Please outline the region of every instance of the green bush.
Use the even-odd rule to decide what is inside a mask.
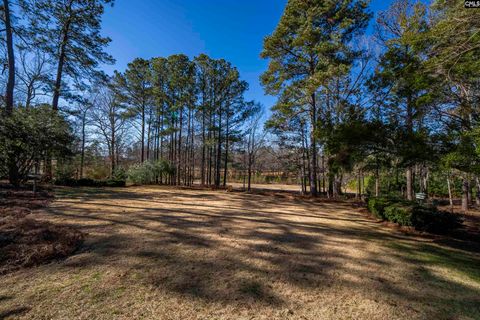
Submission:
[[[16,186],[28,180],[28,175],[32,170],[35,164],[49,156],[57,160],[72,154],[72,143],[74,139],[70,125],[60,113],[55,111],[50,106],[45,105],[33,108],[14,108],[12,115],[8,117],[0,116],[0,176],[8,176],[11,183]]]
[[[106,180],[105,182],[105,186],[108,187],[126,187],[126,181],[124,180]]]
[[[133,184],[138,185],[144,185],[155,184],[160,177],[167,174],[171,174],[174,170],[170,164],[166,160],[154,161],[156,162],[149,161],[131,166],[127,172],[128,178]]]
[[[78,182],[76,179],[72,178],[68,178],[64,177],[65,178],[59,178],[55,179],[54,184],[58,186],[65,186],[72,187],[76,187],[78,186]]]
[[[402,226],[407,226],[414,227],[416,230],[442,234],[459,227],[461,224],[461,220],[459,216],[455,214],[440,211],[434,206],[419,205],[418,203],[399,199],[384,197],[368,198],[368,210],[377,217],[388,221],[396,223]]]
[[[77,185],[79,186],[92,187],[96,187],[100,185],[101,183],[102,182],[97,180],[85,178],[82,178],[77,180]]]
[[[121,181],[125,181],[129,178],[128,177],[126,170],[123,168],[116,168],[114,172],[111,180]]]
[[[126,181],[122,180],[98,180],[82,178],[83,179],[62,178],[64,179],[56,179],[54,184],[59,186],[80,187],[126,187]]]
[[[74,179],[76,172],[76,167],[73,163],[72,161],[67,161],[69,160],[62,159],[62,161],[58,161],[55,170],[55,175],[56,179],[61,180],[63,180]]]
[[[397,223],[402,226],[414,226],[414,221],[413,216],[414,218],[415,205],[400,202],[398,203],[391,204],[384,209],[384,215],[387,220],[391,222]]]
[[[367,201],[368,209],[374,216],[380,219],[386,219],[385,214],[385,208],[394,203],[399,202],[402,200],[392,197],[370,197]]]
[[[415,208],[414,215],[412,218],[415,229],[422,231],[425,231],[433,233],[442,234],[454,229],[458,228],[462,225],[462,220],[459,215],[443,211],[440,211],[433,207],[425,207],[419,206]]]

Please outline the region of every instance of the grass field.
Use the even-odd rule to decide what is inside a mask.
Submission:
[[[348,203],[315,201],[284,196],[249,194],[199,190],[181,190],[164,187],[133,187],[125,189],[58,189],[56,200],[46,209],[35,214],[37,219],[73,226],[86,233],[86,240],[80,251],[65,260],[19,271],[0,276],[0,318],[23,319],[480,319],[480,253],[473,247],[464,247],[440,237],[423,237],[405,234],[371,219]]]

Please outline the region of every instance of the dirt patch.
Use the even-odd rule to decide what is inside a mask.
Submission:
[[[45,263],[57,259],[66,257],[74,252],[81,244],[83,240],[83,234],[71,227],[56,225],[49,222],[39,221],[33,218],[33,214],[36,210],[46,207],[53,198],[51,194],[46,193],[34,194],[27,191],[9,191],[1,193],[0,210],[0,274],[4,274],[22,267],[28,267]]]

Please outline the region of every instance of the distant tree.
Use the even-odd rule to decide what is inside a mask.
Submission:
[[[150,61],[144,59],[138,58],[128,64],[127,70],[123,73],[115,72],[112,84],[112,88],[121,102],[126,104],[127,108],[126,116],[138,123],[138,128],[140,135],[141,152],[140,159],[142,163],[145,161],[145,140],[147,128],[147,123],[149,121],[150,110],[153,103],[152,87],[151,82],[152,78],[151,74]]]
[[[247,191],[251,191],[252,170],[256,162],[258,153],[260,149],[264,146],[266,133],[261,127],[262,123],[262,119],[263,115],[261,106],[257,106],[252,112],[246,127],[244,142],[245,146],[246,159],[247,179]]]
[[[417,149],[410,143],[420,137],[419,131],[423,130],[422,124],[428,111],[428,107],[433,98],[429,88],[433,82],[425,68],[423,47],[417,44],[419,34],[426,32],[427,28],[426,13],[426,7],[420,3],[413,4],[410,0],[396,0],[387,11],[381,12],[377,21],[377,36],[386,48],[381,57],[372,80],[372,90],[382,90],[386,93],[380,103],[384,109],[389,122],[399,126],[399,130],[404,130],[403,139],[399,141],[400,144],[405,143],[405,147],[400,150],[405,151]],[[402,162],[406,169],[406,198],[411,201],[414,197],[414,185],[413,166],[419,162],[418,154],[402,152]]]
[[[105,86],[99,90],[99,94],[95,102],[95,107],[91,117],[94,125],[97,131],[104,141],[108,149],[110,161],[110,175],[113,179],[118,165],[118,147],[123,139],[125,138],[125,131],[126,119],[124,115],[125,110],[124,105],[120,103],[119,98],[109,86]]]
[[[173,55],[167,58],[167,69],[169,74],[168,89],[168,96],[171,126],[171,137],[173,137],[174,144],[171,144],[172,151],[171,156],[171,161],[175,166],[174,180],[176,180],[176,184],[180,185],[182,177],[186,182],[185,177],[186,171],[185,166],[188,153],[186,145],[189,145],[189,138],[190,132],[188,129],[185,138],[185,125],[188,119],[185,113],[195,107],[195,66],[186,55],[181,54],[179,55]]]
[[[35,99],[45,91],[46,87],[50,81],[48,73],[50,70],[48,58],[45,54],[36,50],[32,53],[29,48],[21,50],[20,55],[20,67],[17,71],[17,76],[20,81],[20,85],[18,86],[17,90],[24,95],[24,104],[26,108],[30,108],[35,101]]]
[[[285,110],[296,107],[301,107],[300,111],[308,114],[310,134],[310,189],[312,195],[317,195],[317,139],[315,135],[317,130],[319,110],[318,91],[320,87],[325,86],[332,77],[344,74],[349,70],[354,53],[349,43],[355,35],[359,34],[365,29],[370,16],[366,10],[368,4],[364,1],[346,0],[342,1],[298,0],[289,0],[279,24],[273,34],[265,38],[262,57],[270,59],[269,68],[262,76],[262,81],[268,93],[282,96],[279,100]]]
[[[462,210],[467,211],[470,207],[472,179],[477,186],[477,193],[480,193],[478,155],[475,151],[478,147],[478,141],[474,138],[480,126],[480,112],[478,108],[480,100],[480,89],[478,77],[480,70],[480,12],[476,10],[465,10],[463,2],[447,1],[434,1],[431,8],[431,16],[430,31],[421,39],[428,44],[428,66],[430,74],[437,80],[437,84],[432,89],[441,94],[440,101],[435,107],[438,114],[437,118],[439,122],[445,124],[445,137],[443,160],[447,170],[459,172],[462,179]]]

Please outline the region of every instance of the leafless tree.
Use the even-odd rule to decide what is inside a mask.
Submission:
[[[17,76],[21,84],[18,88],[18,92],[24,95],[25,99],[25,108],[30,108],[36,97],[40,95],[39,91],[48,84],[48,75],[51,71],[48,63],[48,59],[46,55],[38,51],[32,54],[25,50],[21,52],[19,57],[20,67],[17,71]]]
[[[102,89],[98,96],[94,111],[92,114],[93,124],[99,135],[103,137],[104,142],[107,146],[111,165],[111,176],[113,176],[117,167],[120,148],[124,141],[126,134],[125,126],[126,122],[126,118],[123,114],[125,110],[120,102],[114,92],[107,87]]]
[[[244,141],[245,145],[245,149],[247,173],[247,190],[251,192],[251,183],[252,171],[254,167],[259,150],[264,146],[266,133],[262,130],[261,125],[262,125],[263,111],[252,117],[247,126],[246,135]]]

